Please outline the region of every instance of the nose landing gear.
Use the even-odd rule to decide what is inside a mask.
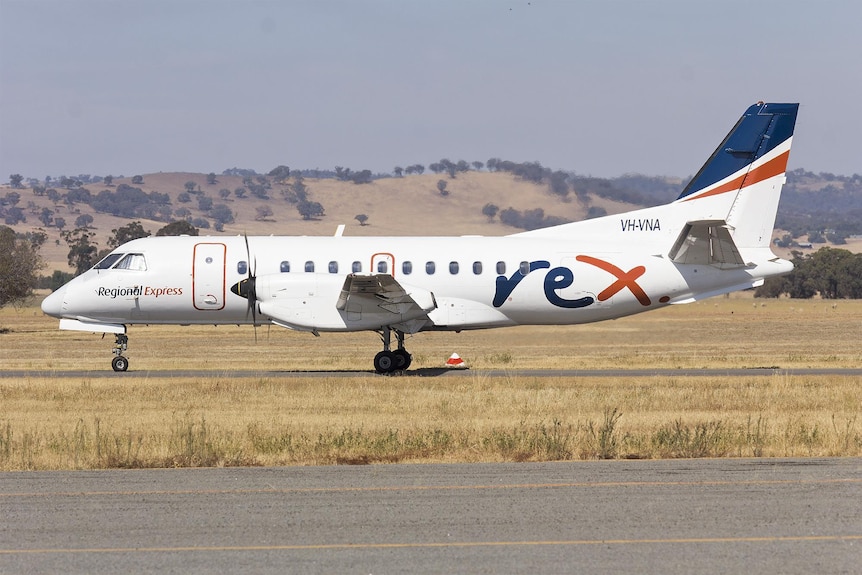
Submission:
[[[384,349],[375,356],[374,361],[375,371],[379,373],[390,373],[407,370],[412,362],[412,357],[408,351],[404,348],[404,339],[405,335],[403,331],[395,330],[397,341],[397,350],[391,350],[391,333],[393,330],[387,326],[381,329],[381,337]]]
[[[129,365],[128,359],[121,354],[128,349],[128,336],[124,334],[116,334],[115,339],[115,343],[112,352],[116,356],[112,361],[112,367],[115,372],[123,372],[127,370]]]

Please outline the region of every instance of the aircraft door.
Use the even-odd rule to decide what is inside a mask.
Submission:
[[[222,243],[198,243],[194,248],[192,281],[193,301],[194,307],[199,310],[222,310],[225,306],[226,245]]]
[[[388,274],[394,277],[395,273],[394,267],[395,263],[395,260],[393,255],[389,253],[377,253],[372,256],[371,265],[371,273],[376,274]]]

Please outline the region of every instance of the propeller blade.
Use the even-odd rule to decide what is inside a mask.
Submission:
[[[248,277],[245,284],[247,287],[245,295],[247,299],[248,305],[246,313],[246,319],[251,311],[255,342],[257,344],[257,316],[256,309],[257,305],[256,286],[256,255],[253,261],[253,268],[248,236],[245,232],[244,237],[247,252],[248,272]]]

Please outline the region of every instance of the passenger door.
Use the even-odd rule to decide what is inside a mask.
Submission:
[[[225,307],[226,247],[224,243],[197,243],[194,248],[192,280],[193,302],[195,308],[199,310],[220,310]]]

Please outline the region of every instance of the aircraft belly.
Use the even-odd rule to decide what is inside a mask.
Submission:
[[[503,312],[483,303],[467,299],[442,297],[437,299],[438,308],[428,313],[428,317],[433,324],[435,328],[453,328],[473,329],[493,327],[512,326],[517,324]]]

